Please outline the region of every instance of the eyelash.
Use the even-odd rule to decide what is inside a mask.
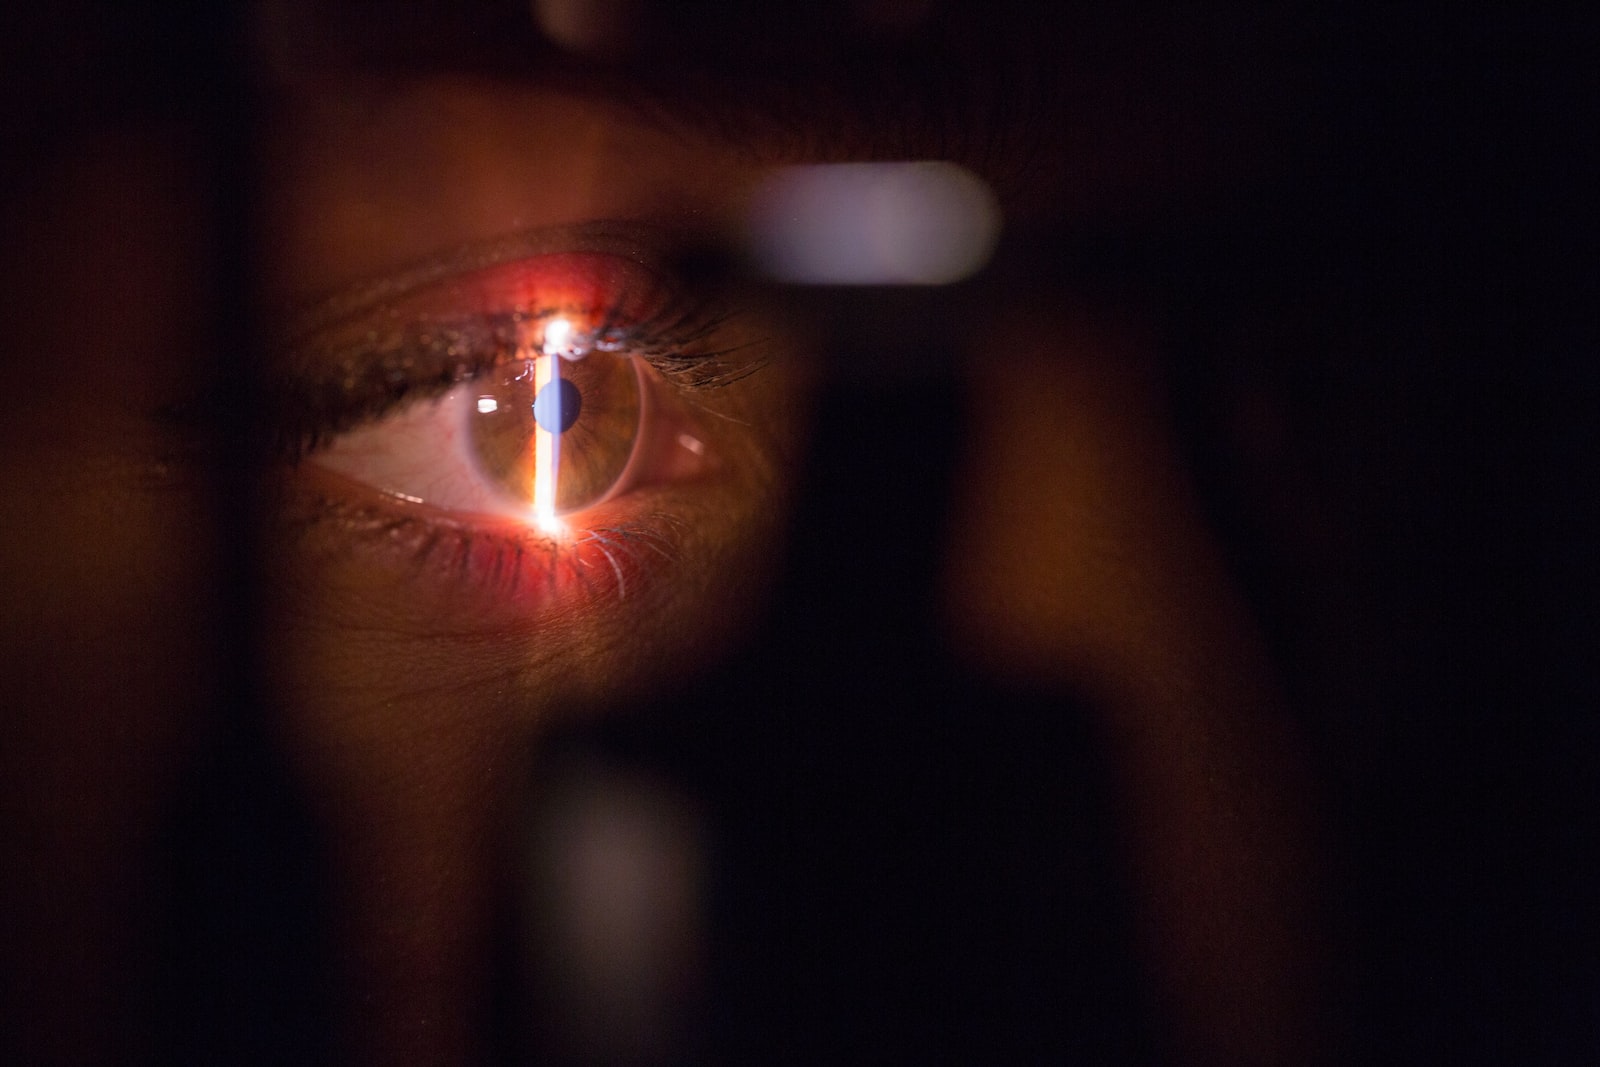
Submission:
[[[309,345],[303,350],[305,361],[331,370],[319,384],[293,383],[268,400],[274,433],[273,452],[282,459],[296,463],[337,435],[394,413],[407,404],[436,398],[503,365],[526,358],[515,334],[521,327],[562,314],[562,308],[550,307],[531,312],[487,313],[431,323],[422,331],[410,329],[366,350],[330,352]],[[761,369],[765,361],[753,358],[733,363],[728,358],[747,346],[695,351],[695,346],[727,326],[735,314],[703,299],[690,299],[681,289],[657,313],[624,329],[615,326],[625,299],[622,295],[605,312],[595,333],[628,357],[644,360],[670,383],[690,391],[712,390],[732,384]]]
[[[525,339],[531,326],[575,310],[550,300],[525,309],[416,317],[402,313],[411,292],[386,305],[342,317],[295,348],[291,360],[317,373],[287,378],[289,384],[273,401],[276,453],[293,467],[345,434],[482,378],[504,365],[529,358]],[[401,548],[414,565],[446,573],[455,580],[484,582],[500,595],[514,594],[532,573],[551,586],[565,576],[588,591],[613,582],[619,599],[629,595],[630,574],[648,560],[677,561],[676,545],[686,523],[661,510],[577,529],[565,545],[520,523],[473,521],[442,510],[399,505],[344,475],[324,473],[367,492],[318,491],[302,495],[301,526],[334,523],[365,541]],[[722,388],[758,371],[766,362],[750,341],[720,348],[708,345],[736,316],[726,305],[677,280],[644,271],[649,314],[630,313],[637,295],[625,289],[612,293],[603,311],[579,309],[605,348],[649,365],[663,387],[697,405],[694,395]],[[397,323],[386,332],[369,328],[349,344],[351,328],[376,321]]]
[[[596,592],[595,578],[615,581],[618,599],[627,599],[631,582],[626,575],[651,555],[672,565],[678,560],[675,536],[686,526],[680,518],[657,510],[626,523],[590,527],[581,531],[570,545],[563,546],[526,528],[508,526],[486,529],[461,521],[403,513],[382,504],[359,503],[321,492],[309,500],[296,525],[302,533],[331,521],[368,542],[394,545],[417,570],[439,568],[459,583],[477,583],[504,597],[523,592],[529,573],[541,574],[546,589],[569,577],[591,594]],[[580,550],[591,546],[610,573],[597,573],[598,562]],[[524,564],[533,556],[542,556],[545,564],[533,569]]]

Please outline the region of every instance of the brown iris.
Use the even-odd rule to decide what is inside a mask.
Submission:
[[[581,510],[605,499],[625,472],[634,449],[640,422],[640,392],[637,369],[631,357],[596,351],[574,361],[548,355],[509,364],[479,379],[475,401],[466,416],[471,454],[484,476],[513,499],[533,505],[541,435],[547,449],[554,443],[555,511],[562,514]]]

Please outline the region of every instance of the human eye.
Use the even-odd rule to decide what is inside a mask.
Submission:
[[[319,528],[337,527],[354,550],[380,553],[400,576],[469,591],[466,595],[520,605],[627,600],[667,578],[694,548],[740,539],[742,504],[770,484],[772,421],[750,409],[748,378],[768,365],[769,341],[727,298],[685,281],[670,264],[669,237],[636,227],[586,227],[541,234],[532,240],[453,258],[332,301],[310,312],[285,345],[297,385],[276,406],[301,505],[295,512]]]

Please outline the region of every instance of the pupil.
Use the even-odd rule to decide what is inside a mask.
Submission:
[[[563,433],[572,427],[580,415],[582,404],[582,395],[578,388],[569,380],[563,378],[550,382],[540,390],[534,401],[533,408],[535,420],[541,428],[550,433]]]

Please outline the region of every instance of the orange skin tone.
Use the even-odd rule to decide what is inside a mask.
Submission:
[[[5,364],[9,396],[27,396],[1,434],[8,586],[0,616],[7,699],[0,772],[4,841],[28,861],[6,864],[6,906],[30,917],[8,1014],[25,1021],[18,1048],[88,1063],[139,1043],[140,1021],[125,1008],[152,917],[148,845],[178,768],[203,739],[214,639],[216,522],[203,481],[146,414],[181,394],[206,359],[203,233],[191,209],[204,199],[203,171],[183,136],[101,137],[65,149],[17,199],[5,267],[23,295],[15,350],[54,356]],[[958,646],[981,669],[1095,696],[1118,779],[1147,952],[1183,1062],[1304,1062],[1308,1007],[1292,992],[1313,967],[1302,887],[1310,877],[1304,808],[1268,665],[1192,500],[1139,329],[1082,316],[1007,337],[990,383],[1009,418],[978,426],[946,580]],[[686,663],[711,661],[757,604],[782,528],[789,472],[803,448],[804,382],[780,361],[715,398],[718,417],[700,421],[714,468],[649,488],[620,506],[677,515],[676,571],[640,581],[636,595],[520,609],[443,577],[415,580],[384,553],[350,549],[331,526],[296,539],[267,536],[272,722],[337,856],[342,1048],[355,1063],[472,1063],[481,1057],[494,888],[506,862],[499,848],[524,769],[517,755],[551,709],[624,699],[670,685]],[[512,230],[613,218],[726,219],[763,171],[747,150],[650,128],[606,102],[490,82],[446,78],[377,92],[358,83],[280,109],[265,147],[263,305],[294,304]],[[286,475],[291,501],[314,474]]]

